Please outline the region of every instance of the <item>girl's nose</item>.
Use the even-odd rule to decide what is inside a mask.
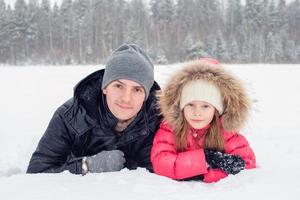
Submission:
[[[201,114],[201,109],[199,108],[195,108],[194,113],[195,116],[200,116]]]

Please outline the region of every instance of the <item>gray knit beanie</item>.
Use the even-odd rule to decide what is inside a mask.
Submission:
[[[154,82],[154,68],[149,58],[146,54],[141,48],[136,45],[132,44],[123,44],[118,48],[114,51],[108,59],[105,70],[102,83],[102,90],[109,84],[113,81],[121,79],[125,79],[134,81],[140,84],[144,88],[146,95],[146,100],[150,90]]]

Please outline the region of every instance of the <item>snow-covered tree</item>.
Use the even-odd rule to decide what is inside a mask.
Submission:
[[[20,61],[26,61],[29,55],[28,54],[29,49],[27,41],[28,37],[29,34],[30,36],[30,27],[32,18],[29,18],[32,16],[30,16],[28,11],[28,7],[24,0],[17,0],[15,3],[15,10],[14,10],[11,23],[13,24],[11,32],[11,35],[13,43],[13,53],[16,60],[13,62]]]
[[[73,15],[72,4],[72,0],[63,0],[62,3],[60,11],[60,16],[62,20],[62,35],[63,41],[62,39],[63,45],[63,50],[65,55],[64,62],[65,64],[69,64],[73,62],[71,54],[72,50],[72,40],[74,36],[73,25]]]
[[[126,42],[131,42],[139,44],[143,46],[147,49],[149,48],[148,35],[149,29],[149,16],[147,13],[146,6],[142,0],[132,0],[129,6],[128,12],[129,16],[128,27],[126,27],[126,33],[125,37]]]
[[[153,19],[154,19],[155,23],[160,24],[169,23],[173,20],[175,9],[175,5],[173,1],[174,0],[151,0],[150,2]]]
[[[280,38],[278,34],[275,34],[271,32],[268,34],[267,41],[268,46],[267,47],[266,62],[274,63],[278,62],[282,62],[282,44]]]
[[[240,58],[240,52],[238,44],[236,41],[237,40],[233,37],[232,36],[230,41],[229,39],[227,45],[228,49],[227,47],[228,57],[228,62],[231,63],[235,63],[239,62]]]
[[[194,41],[191,37],[190,35],[186,38],[185,43],[185,59],[183,60],[192,60],[205,57],[210,57],[210,56],[205,50],[205,49],[204,45],[202,41]]]
[[[226,11],[226,26],[227,32],[229,35],[234,34],[237,27],[241,26],[243,22],[243,18],[241,1],[239,0],[228,0],[228,7]]]
[[[64,55],[62,55],[66,52],[63,52],[63,25],[62,20],[59,9],[59,8],[56,2],[53,7],[52,16],[52,20],[51,18],[52,24],[52,34],[53,48],[50,57],[52,64],[63,64],[63,59]]]
[[[28,12],[29,24],[30,24],[27,30],[27,38],[26,42],[28,46],[28,56],[27,56],[29,60],[34,63],[38,63],[40,62],[39,47],[38,35],[39,35],[38,29],[39,15],[38,17],[39,8],[39,4],[38,0],[29,0],[28,7]]]
[[[43,62],[56,64],[79,63],[100,63],[105,61],[112,51],[122,43],[127,42],[133,42],[152,52],[154,60],[161,60],[160,62],[177,62],[196,57],[201,49],[211,55],[215,55],[224,62],[299,62],[298,51],[300,44],[300,0],[295,0],[289,3],[285,0],[228,0],[227,3],[217,0],[153,0],[149,1],[141,0],[63,0],[59,6],[55,3],[52,8],[49,0],[16,0],[15,8],[11,9],[9,5],[5,5],[5,0],[0,0],[0,63],[22,63],[29,62],[36,63]]]
[[[173,26],[175,11],[175,4],[173,0],[151,0],[150,2],[152,17],[154,26],[154,29],[156,44],[161,50],[167,53],[166,58],[169,60],[170,55],[169,50],[175,50],[171,48],[174,43],[174,42],[171,35],[176,35],[174,31],[172,31]]]
[[[7,59],[9,52],[9,44],[10,46],[9,40],[10,42],[9,32],[8,28],[9,24],[6,11],[6,5],[4,1],[5,0],[0,0],[0,63],[5,63],[8,61]]]
[[[229,61],[228,60],[228,56],[226,46],[221,32],[219,32],[218,35],[217,40],[215,44],[214,56],[219,60],[223,62]]]

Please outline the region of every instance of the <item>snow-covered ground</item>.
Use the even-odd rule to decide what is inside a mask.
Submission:
[[[141,199],[145,200],[160,199],[165,200],[220,199],[224,200],[247,199],[295,200],[300,198],[300,119],[299,115],[300,111],[300,65],[226,65],[227,68],[242,79],[246,85],[254,103],[252,115],[247,125],[242,131],[249,141],[257,156],[258,169],[243,171],[235,176],[231,176],[211,185],[201,182],[179,182],[152,174],[143,169],[130,171],[126,169],[119,172],[96,174],[89,174],[83,177],[66,172],[58,174],[25,174],[29,160],[52,115],[56,108],[72,96],[73,87],[82,78],[100,68],[87,66],[43,67],[0,67],[0,172],[0,192],[2,200],[37,199],[75,200],[80,199]],[[158,83],[163,86],[169,76],[179,66],[156,66],[155,76]]]

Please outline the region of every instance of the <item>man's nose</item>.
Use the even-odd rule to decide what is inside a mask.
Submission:
[[[131,99],[131,95],[132,95],[130,90],[126,89],[123,94],[122,97],[122,99],[123,101],[128,103],[128,101],[129,103]]]

